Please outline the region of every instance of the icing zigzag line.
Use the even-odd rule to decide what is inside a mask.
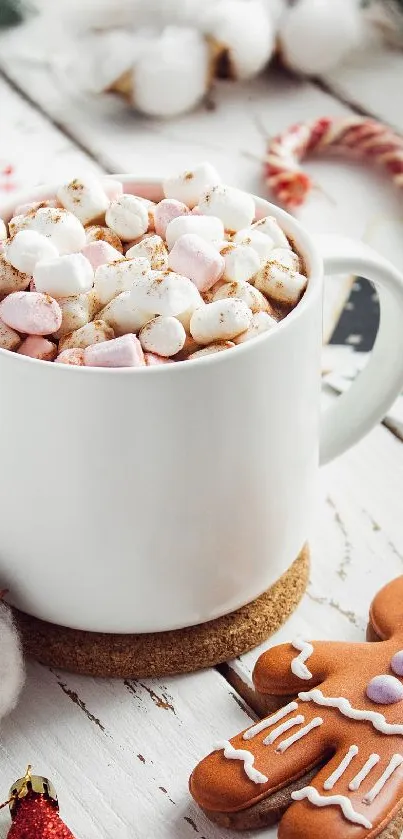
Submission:
[[[306,692],[301,692],[298,694],[300,701],[311,701],[318,705],[336,708],[345,716],[353,720],[366,721],[371,722],[374,728],[384,734],[393,735],[403,735],[403,724],[389,724],[381,713],[368,710],[361,710],[352,707],[350,702],[345,697],[325,697],[319,688]]]
[[[372,828],[372,823],[354,809],[350,800],[345,796],[339,795],[321,796],[313,786],[308,786],[291,793],[292,799],[298,801],[308,799],[311,804],[318,807],[322,807],[335,805],[340,807],[345,818],[351,822],[361,825],[368,830]]]
[[[269,780],[264,774],[259,772],[254,766],[254,755],[247,750],[241,749],[235,749],[227,739],[218,743],[215,748],[218,750],[223,749],[224,751],[224,758],[231,759],[241,760],[244,766],[244,770],[249,779],[256,784],[261,784],[265,783]]]

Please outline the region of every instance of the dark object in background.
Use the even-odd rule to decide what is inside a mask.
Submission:
[[[23,19],[26,10],[24,5],[18,0],[0,0],[0,28],[5,28],[14,26],[20,23]]]
[[[371,350],[374,343],[379,323],[379,303],[376,291],[370,282],[362,278],[356,278],[352,290],[331,338],[330,344],[346,344],[360,352],[367,352]]]

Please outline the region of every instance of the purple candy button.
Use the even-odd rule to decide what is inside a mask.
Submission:
[[[403,698],[403,686],[400,681],[393,676],[387,675],[380,675],[371,679],[367,686],[366,693],[369,699],[378,704],[392,704],[401,701]]]
[[[394,655],[391,661],[391,667],[394,672],[398,675],[403,676],[403,649]]]

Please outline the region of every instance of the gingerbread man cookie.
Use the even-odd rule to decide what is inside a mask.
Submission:
[[[253,676],[256,689],[264,697],[271,714],[228,741],[218,743],[215,751],[199,763],[190,778],[190,790],[195,800],[211,819],[226,827],[246,829],[270,825],[282,817],[278,839],[398,839],[403,829],[403,576],[388,584],[375,598],[371,607],[367,638],[375,643],[312,642],[301,639],[269,649],[257,661]]]

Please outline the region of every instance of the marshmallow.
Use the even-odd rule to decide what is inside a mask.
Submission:
[[[102,305],[105,306],[114,297],[124,291],[130,290],[136,280],[148,276],[150,272],[150,264],[147,258],[142,257],[138,257],[128,260],[126,259],[102,265],[95,271],[94,289],[97,296]]]
[[[0,219],[0,241],[4,241],[6,240],[8,236],[7,227],[5,223],[1,217]]]
[[[0,320],[0,348],[5,349],[11,351],[17,350],[21,343],[21,339],[17,332],[16,332]]]
[[[225,341],[213,343],[208,346],[198,350],[194,352],[188,356],[188,360],[194,360],[201,357],[220,352],[224,350],[230,349],[234,347],[235,343],[231,341]]]
[[[154,272],[148,277],[139,278],[134,284],[130,292],[135,305],[146,311],[151,311],[155,314],[170,316],[174,316],[203,303],[201,296],[195,286],[189,278],[170,271],[164,272]]]
[[[196,234],[189,233],[182,236],[177,239],[169,255],[169,267],[173,270],[190,278],[194,283],[200,292],[208,291],[220,278],[224,269],[224,258],[218,253],[216,248],[211,243],[206,241]]]
[[[287,305],[295,305],[299,300],[307,282],[307,278],[299,273],[273,262],[267,262],[259,271],[255,278],[255,286],[266,295],[279,303]]]
[[[259,262],[262,263],[266,261],[270,256],[271,251],[274,247],[274,242],[271,237],[255,229],[252,227],[244,228],[235,234],[233,241],[247,247],[255,252],[259,258]]]
[[[168,251],[162,238],[158,235],[152,235],[146,237],[141,241],[128,249],[126,252],[126,258],[141,257],[145,257],[148,259],[153,270],[164,270],[168,268]]]
[[[83,349],[91,345],[101,342],[108,341],[114,338],[114,334],[113,329],[100,319],[87,323],[87,324],[62,338],[59,343],[59,353],[66,349],[78,348]]]
[[[183,325],[175,317],[169,316],[160,316],[151,320],[140,330],[139,339],[144,350],[151,352],[163,357],[173,356],[183,348],[186,338],[186,334]]]
[[[11,238],[18,232],[29,227],[30,220],[30,216],[26,214],[20,214],[12,217],[8,224],[9,234]]]
[[[290,245],[286,236],[277,221],[273,216],[267,216],[253,223],[252,229],[257,231],[266,235],[272,240],[275,247],[281,247],[290,248]]]
[[[125,291],[114,298],[100,311],[98,317],[109,325],[113,330],[116,336],[120,336],[127,333],[136,333],[149,321],[154,317],[154,313],[146,311],[136,306],[132,298],[130,291]]]
[[[30,202],[23,204],[18,205],[15,207],[13,215],[15,216],[22,215],[32,215],[39,209],[43,207],[57,207],[58,205],[56,200],[51,199],[40,202]]]
[[[24,273],[32,274],[38,261],[45,259],[53,259],[58,257],[58,251],[54,244],[44,236],[32,230],[20,230],[9,242],[5,248],[5,252],[6,258],[14,268]]]
[[[221,184],[218,184],[207,189],[201,197],[199,201],[199,209],[204,215],[213,216],[220,218],[224,226],[225,230],[232,232],[237,231],[251,224],[255,216],[255,205],[253,197],[247,193],[235,188]]]
[[[89,320],[93,320],[101,309],[103,305],[99,299],[94,288],[93,288],[84,295],[82,296],[86,298],[89,312]]]
[[[30,283],[31,278],[29,274],[23,273],[18,270],[9,263],[5,256],[5,253],[0,253],[0,295],[3,296],[11,293],[15,291],[19,291],[27,289]]]
[[[268,261],[273,263],[283,268],[290,269],[296,271],[300,271],[300,260],[297,254],[289,248],[274,248],[271,252]]]
[[[28,223],[27,228],[35,231],[49,238],[56,247],[60,254],[65,254],[74,253],[81,250],[84,246],[86,242],[86,237],[84,228],[80,221],[71,213],[63,209],[47,207],[38,210],[32,217],[28,217]]]
[[[64,208],[72,213],[80,220],[83,225],[91,223],[95,221],[104,215],[110,204],[110,200],[107,196],[99,180],[90,176],[82,178],[76,178],[66,184],[62,184],[57,191],[57,197],[59,201]]]
[[[123,187],[122,183],[112,178],[106,178],[102,180],[102,186],[105,193],[110,202],[115,200],[120,197],[123,193]]]
[[[232,339],[248,328],[251,322],[252,314],[249,308],[243,301],[236,299],[224,299],[207,304],[203,307],[196,310],[192,316],[190,324],[190,331],[193,338],[200,344],[206,344],[221,340],[228,340]]]
[[[98,241],[105,241],[122,254],[123,254],[123,247],[120,238],[111,230],[107,227],[92,225],[85,229],[87,243]]]
[[[90,261],[81,253],[62,255],[52,259],[45,259],[37,262],[33,274],[35,285],[37,291],[46,293],[56,298],[68,297],[87,292],[92,288],[94,280],[94,273]]]
[[[186,333],[189,334],[190,326],[190,321],[194,311],[199,308],[205,304],[204,300],[200,297],[200,299],[194,300],[192,305],[190,306],[183,312],[178,313],[175,317],[181,322],[184,328]]]
[[[55,344],[41,336],[35,335],[29,335],[23,342],[17,351],[19,354],[38,359],[48,361],[54,361],[57,355],[57,348]]]
[[[164,179],[163,184],[163,191],[166,198],[172,198],[182,202],[191,209],[197,205],[201,196],[208,187],[221,183],[221,179],[214,167],[210,164],[205,162],[197,165],[191,170],[187,170],[175,176]]]
[[[62,320],[62,312],[57,302],[48,295],[35,292],[19,291],[8,295],[0,304],[0,317],[3,322],[18,332],[34,335],[48,335],[57,331],[60,327]]]
[[[234,339],[235,344],[241,344],[265,332],[270,330],[277,325],[277,321],[266,311],[257,311],[252,317],[250,325],[246,331],[242,333]]]
[[[218,242],[224,239],[224,229],[222,221],[218,218],[213,216],[198,216],[189,214],[189,215],[180,216],[172,220],[168,225],[166,231],[166,240],[169,251],[171,250],[178,238],[185,234],[196,234],[208,242]]]
[[[175,218],[189,213],[189,208],[183,203],[174,199],[164,199],[156,205],[154,211],[154,221],[156,233],[161,237],[165,237],[168,224]]]
[[[169,358],[165,358],[154,354],[155,353],[149,353],[145,352],[144,355],[146,366],[158,366],[162,364],[166,364],[174,362],[174,359]]]
[[[233,282],[221,285],[214,295],[212,300],[214,301],[232,298],[243,300],[250,310],[254,313],[261,311],[267,311],[268,307],[268,303],[264,295],[256,288],[248,282]]]
[[[107,242],[102,240],[88,242],[82,249],[81,252],[90,262],[94,271],[101,265],[123,259],[122,253]]]
[[[136,196],[144,205],[147,211],[148,215],[148,231],[154,231],[155,229],[154,210],[155,212],[156,203],[142,196]]]
[[[149,222],[147,209],[143,201],[132,195],[128,194],[124,194],[110,204],[105,216],[106,224],[124,241],[130,241],[140,236],[147,231]]]
[[[144,355],[139,341],[135,335],[127,334],[109,341],[98,343],[87,347],[84,351],[84,363],[86,366],[99,367],[137,367],[145,366]]]
[[[84,326],[91,320],[92,314],[89,295],[85,294],[68,297],[58,300],[60,308],[62,312],[62,322],[59,330],[55,333],[55,337],[59,339],[70,333],[75,331]]]
[[[59,363],[76,366],[84,366],[84,350],[77,348],[63,350],[56,358],[55,361]]]
[[[220,250],[220,252],[224,259],[224,269],[223,278],[229,282],[245,282],[252,281],[255,274],[259,269],[260,265],[260,260],[256,252],[253,248],[240,244],[229,243],[227,241]]]

